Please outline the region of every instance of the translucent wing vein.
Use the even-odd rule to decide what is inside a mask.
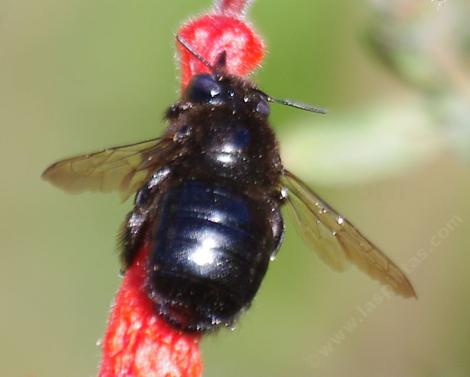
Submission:
[[[136,190],[145,181],[155,168],[164,163],[169,154],[170,143],[164,139],[154,139],[139,143],[110,148],[97,152],[65,159],[52,165],[43,172],[42,178],[67,192],[76,193],[87,191],[95,191],[104,192],[119,191],[125,199]]]
[[[412,285],[400,268],[367,239],[346,219],[340,215],[317,195],[304,183],[293,174],[286,171],[282,181],[289,191],[288,201],[293,211],[294,219],[299,227],[306,241],[330,267],[338,271],[344,270],[350,262],[374,279],[392,288],[396,293],[405,297],[417,297]]]

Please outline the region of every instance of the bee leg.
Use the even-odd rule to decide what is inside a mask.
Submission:
[[[269,221],[270,221],[273,234],[273,250],[271,254],[271,260],[275,259],[284,238],[284,224],[282,216],[280,210],[277,205],[273,205],[271,215]]]
[[[137,254],[140,249],[147,234],[151,221],[155,216],[158,206],[159,199],[161,194],[168,183],[168,179],[170,176],[170,169],[166,168],[162,168],[153,175],[150,180],[139,189],[135,197],[135,207],[127,216],[122,227],[120,238],[121,250],[121,259],[123,267],[123,271],[127,270],[133,262]]]

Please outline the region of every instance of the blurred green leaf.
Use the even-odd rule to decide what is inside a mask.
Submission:
[[[328,185],[351,184],[380,179],[401,174],[423,162],[435,157],[447,143],[442,134],[434,128],[432,118],[426,115],[419,103],[403,105],[397,102],[341,115],[330,115],[319,120],[307,115],[290,124],[287,128],[289,132],[282,135],[282,153],[285,164],[306,180]],[[396,110],[391,112],[392,107]]]

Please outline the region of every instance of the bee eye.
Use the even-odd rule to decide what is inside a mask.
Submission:
[[[260,98],[257,104],[256,105],[256,112],[261,115],[266,117],[269,116],[270,112],[270,107],[268,101],[264,96],[260,96]]]
[[[186,94],[187,99],[193,102],[206,103],[216,103],[220,102],[218,97],[221,95],[222,89],[220,85],[212,75],[206,74],[201,74],[196,76],[195,76],[188,87]]]

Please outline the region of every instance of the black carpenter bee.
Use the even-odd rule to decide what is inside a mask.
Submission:
[[[251,81],[225,73],[225,53],[221,54],[215,65],[211,65],[179,37],[178,42],[210,68],[211,73],[195,75],[180,100],[165,113],[168,126],[162,137],[140,143],[112,148],[98,152],[64,160],[54,164],[42,174],[45,179],[69,192],[96,191],[120,191],[125,198],[136,192],[134,207],[125,220],[122,238],[122,259],[125,270],[132,264],[138,251],[146,244],[149,248],[146,289],[158,313],[175,328],[190,332],[203,332],[223,326],[231,326],[242,311],[248,308],[259,288],[270,262],[283,241],[284,227],[280,208],[287,203],[306,240],[327,264],[336,270],[343,270],[350,261],[369,275],[405,297],[416,296],[413,287],[403,272],[349,222],[334,210],[282,165],[277,140],[268,123],[271,102],[278,102],[310,111],[322,112],[317,108],[287,100],[276,100],[258,89]]]

